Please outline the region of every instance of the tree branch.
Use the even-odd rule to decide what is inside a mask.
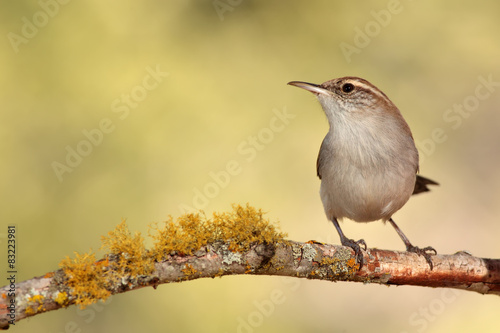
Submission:
[[[461,251],[453,255],[438,255],[432,256],[434,267],[432,272],[424,258],[413,253],[373,249],[368,249],[364,254],[365,263],[362,269],[358,270],[353,251],[347,247],[313,243],[302,243],[287,240],[268,244],[254,244],[249,249],[238,251],[230,250],[230,242],[215,242],[202,247],[192,255],[168,255],[160,262],[155,263],[151,274],[134,276],[129,274],[114,280],[107,288],[110,294],[122,293],[149,286],[155,288],[160,284],[185,281],[201,278],[209,278],[243,274],[288,276],[292,277],[333,281],[345,281],[382,284],[387,285],[406,285],[463,289],[480,293],[500,295],[500,259],[488,259],[478,258]],[[13,288],[8,285],[0,288],[0,328],[5,329],[11,324],[28,317],[74,304],[80,295],[76,295],[73,289],[66,285],[68,278],[63,270],[57,271],[16,284],[14,290],[15,298],[8,297]],[[109,256],[94,265],[116,261],[120,258]]]

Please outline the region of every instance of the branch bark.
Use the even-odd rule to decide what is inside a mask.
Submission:
[[[364,252],[364,264],[362,269],[358,270],[353,251],[347,247],[323,244],[286,241],[273,244],[257,244],[243,252],[231,252],[227,243],[214,243],[204,247],[191,256],[172,255],[156,263],[152,275],[126,276],[110,289],[111,294],[126,292],[149,286],[155,288],[160,284],[186,281],[201,278],[243,274],[288,276],[292,277],[333,281],[345,281],[382,284],[387,285],[407,285],[461,289],[486,294],[500,295],[500,259],[484,259],[462,252],[451,255],[438,255],[432,256],[434,267],[432,271],[424,258],[413,253],[374,249],[369,249]],[[0,328],[5,329],[18,321],[28,317],[74,304],[77,298],[64,283],[66,278],[62,269],[45,275],[15,284],[15,298],[8,297],[13,288],[8,285],[0,288]]]

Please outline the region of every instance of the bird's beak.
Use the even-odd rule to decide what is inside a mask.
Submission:
[[[327,95],[331,95],[331,92],[328,90],[323,88],[319,85],[305,82],[297,81],[292,81],[287,84],[290,85],[295,86],[309,91],[315,94],[320,95],[318,94]]]

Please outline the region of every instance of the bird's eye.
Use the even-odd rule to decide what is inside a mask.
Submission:
[[[341,89],[342,89],[343,92],[348,93],[352,92],[354,89],[354,85],[350,83],[347,83],[343,85]]]

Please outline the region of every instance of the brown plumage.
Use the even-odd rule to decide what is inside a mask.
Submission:
[[[305,89],[316,95],[327,117],[330,128],[322,143],[317,161],[317,173],[321,181],[320,194],[326,214],[338,231],[343,245],[353,248],[361,267],[363,258],[359,244],[367,247],[363,240],[355,241],[346,237],[343,233],[338,222],[346,218],[357,222],[390,221],[404,242],[408,251],[412,251],[424,256],[432,269],[432,263],[429,252],[436,252],[431,246],[421,249],[412,245],[392,219],[392,215],[402,207],[413,194],[429,191],[428,185],[437,185],[436,182],[418,175],[418,152],[410,129],[399,110],[385,94],[369,82],[358,77],[344,77],[325,82],[320,85],[295,81],[288,84]]]

